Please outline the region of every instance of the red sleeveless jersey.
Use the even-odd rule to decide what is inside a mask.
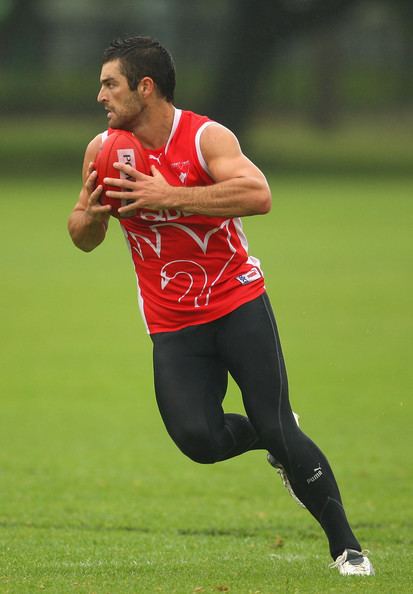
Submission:
[[[248,255],[248,244],[239,218],[213,217],[175,210],[154,210],[140,209],[134,217],[119,219],[131,252],[137,277],[139,305],[149,334],[179,330],[188,326],[210,322],[225,315],[264,292],[264,281],[258,260]],[[157,150],[145,149],[150,164],[154,165],[171,185],[184,187],[214,184],[200,150],[200,140],[203,130],[214,122],[193,112],[176,109],[170,136],[165,146]]]

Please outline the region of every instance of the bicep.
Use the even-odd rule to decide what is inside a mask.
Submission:
[[[222,125],[218,124],[210,124],[204,131],[201,137],[200,146],[202,154],[208,167],[209,173],[215,182],[219,182],[242,177],[253,177],[265,181],[264,175],[242,152],[238,140],[234,134]]]

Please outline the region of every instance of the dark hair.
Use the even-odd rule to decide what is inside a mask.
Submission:
[[[107,62],[119,59],[121,63],[121,71],[127,78],[130,90],[136,90],[140,80],[146,76],[152,78],[161,94],[168,102],[172,102],[174,97],[175,81],[175,67],[171,54],[156,40],[147,36],[135,36],[131,37],[114,39],[103,54],[103,64]]]

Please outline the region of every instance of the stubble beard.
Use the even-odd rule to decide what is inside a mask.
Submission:
[[[142,121],[143,118],[146,111],[146,105],[142,105],[140,102],[134,101],[129,104],[131,105],[126,105],[122,113],[118,114],[114,114],[109,122],[110,127],[114,129],[120,129],[133,132],[139,125]]]

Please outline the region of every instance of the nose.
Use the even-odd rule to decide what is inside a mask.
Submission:
[[[102,103],[106,100],[104,96],[104,90],[103,86],[102,86],[97,96],[97,102]]]

